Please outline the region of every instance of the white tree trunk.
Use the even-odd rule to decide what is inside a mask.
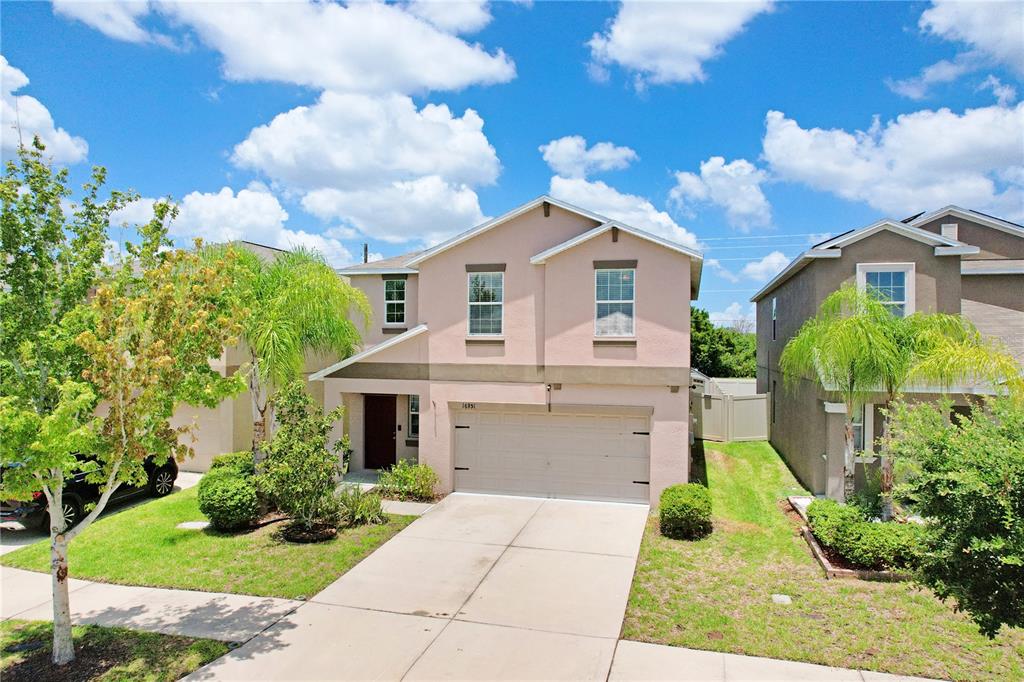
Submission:
[[[51,493],[47,491],[51,547],[51,577],[52,587],[53,633],[52,660],[55,665],[65,665],[73,661],[75,657],[72,636],[72,626],[70,614],[68,579],[67,540],[65,534],[62,492],[62,487]]]
[[[881,517],[882,521],[890,521],[893,515],[893,497],[892,492],[894,480],[893,464],[892,459],[887,452],[890,427],[889,419],[885,418],[883,425],[883,444],[881,456],[881,478],[880,482],[881,500]]]

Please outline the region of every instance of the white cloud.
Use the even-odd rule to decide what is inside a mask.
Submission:
[[[416,241],[433,244],[482,222],[485,218],[480,209],[476,193],[464,185],[450,184],[438,176],[428,176],[417,179],[348,190],[328,188],[317,189],[305,195],[302,201],[303,209],[324,220],[341,219],[363,233],[393,243]]]
[[[924,11],[918,23],[921,30],[948,40],[967,44],[972,49],[1024,75],[1024,4],[1017,2],[965,2],[961,0],[933,0],[933,6]]]
[[[550,194],[555,197],[613,219],[619,220],[628,225],[645,230],[694,249],[701,248],[695,235],[677,224],[666,212],[657,210],[651,202],[640,196],[622,193],[601,181],[591,181],[581,178],[568,178],[554,175],[550,182]]]
[[[478,31],[488,24],[492,19],[486,0],[411,0],[406,7],[409,12],[428,21],[439,29],[454,33],[470,33]]]
[[[921,73],[917,76],[899,80],[889,79],[884,80],[888,88],[897,94],[916,100],[922,100],[929,96],[931,87],[938,84],[953,82],[965,74],[973,71],[980,67],[983,62],[978,53],[974,52],[960,53],[952,60],[941,60],[922,69]]]
[[[230,187],[224,187],[218,192],[205,193],[196,191],[189,193],[179,203],[179,215],[169,226],[170,236],[175,237],[179,246],[186,246],[192,238],[198,237],[209,243],[221,243],[236,240],[245,240],[283,249],[289,249],[301,246],[319,251],[332,265],[339,266],[353,263],[353,256],[338,239],[301,230],[293,230],[287,227],[288,214],[274,195],[261,185],[256,183],[235,193]],[[111,217],[112,224],[126,223],[132,225],[147,222],[152,216],[152,206],[155,200],[151,198],[141,198]]]
[[[155,0],[149,4],[124,0],[93,7],[91,3],[63,2],[57,11],[86,22],[113,38],[135,42],[153,41],[167,44],[171,40],[144,29],[140,22],[152,10],[198,37],[202,43],[222,54],[224,77],[237,81],[279,81],[319,88],[355,92],[422,92],[432,90],[457,90],[471,85],[509,82],[515,75],[515,64],[500,49],[490,53],[479,44],[470,44],[396,5],[377,2],[355,2],[346,6],[332,2],[193,2],[186,0]],[[465,16],[452,22],[468,25]]]
[[[139,22],[150,13],[152,3],[145,0],[121,1],[81,0],[53,0],[53,7],[56,14],[80,21],[100,31],[113,39],[136,43],[155,43],[171,47],[173,41],[166,36],[147,30]]]
[[[628,147],[615,145],[609,142],[600,142],[588,148],[585,137],[576,135],[559,138],[539,147],[545,161],[551,169],[561,176],[579,178],[585,177],[594,171],[603,171],[624,169],[639,158],[635,151]]]
[[[1002,83],[1000,79],[991,74],[979,84],[977,90],[990,90],[996,98],[999,106],[1008,106],[1013,104],[1017,98],[1017,93],[1015,88],[1011,85]]]
[[[760,259],[751,261],[744,265],[740,272],[740,276],[758,282],[765,282],[780,272],[792,260],[779,251],[774,251]]]
[[[483,119],[470,108],[459,118],[445,105],[426,104],[420,111],[409,97],[398,95],[376,97],[325,92],[315,105],[298,107],[275,117],[270,123],[253,129],[247,138],[235,147],[232,160],[239,167],[260,172],[274,180],[295,188],[337,187],[346,189],[436,174],[451,182],[481,184],[493,183],[501,169],[498,157],[483,132]]]
[[[771,224],[771,207],[760,186],[767,178],[767,174],[743,158],[727,163],[722,156],[714,156],[700,164],[700,175],[680,171],[675,174],[677,185],[669,192],[670,201],[692,216],[695,203],[710,202],[725,209],[728,221],[732,225],[746,231],[753,227],[762,227]]]
[[[755,311],[755,306],[750,305],[746,311],[740,302],[732,302],[724,311],[718,312],[709,312],[710,321],[716,326],[734,328],[744,331],[753,331]]]
[[[20,143],[30,146],[34,135],[38,136],[46,147],[45,155],[57,163],[75,163],[86,159],[89,146],[83,138],[72,135],[62,128],[57,127],[48,109],[33,96],[13,94],[29,84],[29,78],[19,69],[10,65],[5,57],[0,54],[0,141],[0,145],[4,158],[12,157],[16,154]]]
[[[739,277],[724,267],[718,259],[710,258],[705,258],[704,265],[709,268],[721,277],[732,283],[737,283],[741,280]]]
[[[1021,150],[1024,146],[1024,103],[1012,108],[996,106],[967,110],[961,115],[947,109],[925,110],[903,115],[883,124],[877,118],[869,130],[850,132],[840,129],[802,128],[796,121],[777,111],[767,112],[763,154],[773,173],[782,180],[799,182],[819,190],[829,191],[851,201],[862,201],[894,217],[953,203],[966,206],[1018,221],[1024,218],[1024,186],[1021,182]]]
[[[635,84],[639,90],[650,84],[704,81],[703,63],[721,54],[723,45],[743,30],[744,26],[755,16],[772,8],[768,1],[746,2],[701,2],[697,3],[647,2],[629,0],[622,3],[616,15],[605,32],[594,35],[588,43],[591,49],[590,73],[599,80],[607,77],[607,67],[616,64],[634,74]]]

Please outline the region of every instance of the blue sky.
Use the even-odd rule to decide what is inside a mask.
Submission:
[[[172,231],[179,237],[242,238],[284,247],[295,243],[319,248],[338,266],[358,258],[364,241],[381,257],[418,249],[546,192],[706,251],[701,301],[723,323],[751,314],[747,298],[817,236],[955,203],[1024,221],[1024,82],[1024,6],[1020,3],[512,3],[416,1],[394,4],[201,5],[160,0],[147,3],[4,3],[2,26],[3,157],[9,158],[16,144],[15,120],[25,135],[39,133],[78,183],[93,163],[107,166],[111,187],[134,189],[144,198],[118,218],[129,223],[145,218],[154,197],[173,196],[182,206]]]

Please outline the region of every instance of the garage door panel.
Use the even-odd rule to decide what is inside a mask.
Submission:
[[[456,425],[470,427],[457,429],[455,439],[455,489],[467,491],[648,502],[649,452],[648,419],[631,415],[569,414],[544,412],[465,410],[454,413]]]

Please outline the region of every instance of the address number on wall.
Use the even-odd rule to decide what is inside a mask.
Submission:
[[[461,404],[461,408],[464,409],[476,409],[476,404],[474,403],[469,403],[465,402]]]

